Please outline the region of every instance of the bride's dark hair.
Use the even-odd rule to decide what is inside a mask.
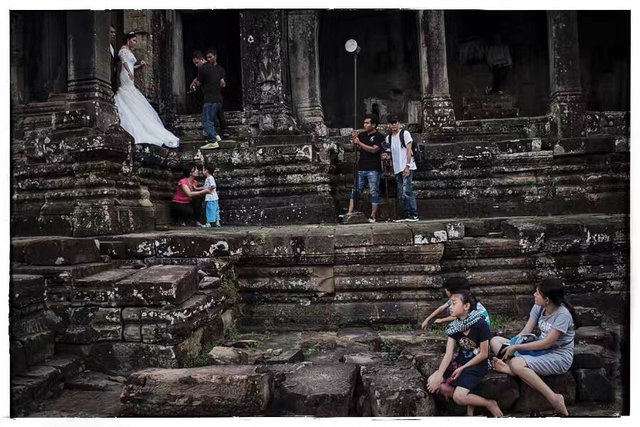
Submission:
[[[135,37],[136,37],[136,33],[134,32],[130,32],[126,34],[123,41],[123,44],[125,44],[130,40]]]

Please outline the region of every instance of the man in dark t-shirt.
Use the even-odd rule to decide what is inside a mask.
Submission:
[[[221,106],[222,98],[220,88],[224,81],[224,76],[219,72],[222,70],[214,70],[213,66],[205,58],[201,51],[195,51],[193,55],[193,62],[198,68],[198,74],[192,83],[192,87],[195,85],[200,87],[203,93],[203,105],[202,120],[203,126],[209,138],[207,144],[200,148],[218,148],[218,143],[221,139],[216,132],[214,121],[216,115]]]
[[[220,88],[226,87],[226,73],[223,67],[217,63],[217,51],[213,48],[209,48],[205,53],[205,57],[208,62],[213,66],[214,72],[217,76],[220,76]],[[224,105],[222,94],[221,93],[220,100],[220,107],[217,113],[218,120],[220,125],[220,131],[224,130],[226,127],[226,122],[225,122],[223,109]]]
[[[355,147],[359,149],[358,170],[358,187],[353,189],[350,200],[348,213],[353,213],[355,202],[368,183],[372,201],[371,217],[369,218],[369,222],[375,222],[379,203],[379,185],[381,170],[381,153],[384,137],[381,133],[377,131],[378,117],[372,114],[366,114],[364,120],[364,132],[358,133],[354,130],[352,133],[352,142]]]

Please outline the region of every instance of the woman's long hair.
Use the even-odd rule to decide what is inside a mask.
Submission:
[[[538,286],[538,291],[545,297],[550,299],[555,305],[559,307],[563,304],[568,309],[573,319],[575,328],[579,327],[574,307],[566,300],[564,293],[564,283],[558,279],[552,278],[548,278],[543,280]]]

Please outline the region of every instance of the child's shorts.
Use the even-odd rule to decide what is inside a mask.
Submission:
[[[484,362],[465,369],[460,376],[455,380],[451,380],[450,377],[455,369],[462,365],[460,365],[454,360],[447,369],[444,376],[446,383],[454,387],[462,387],[470,391],[477,387],[481,381],[489,371],[488,364]]]
[[[220,220],[219,207],[219,201],[217,200],[210,200],[206,202],[206,219],[208,223],[213,223]]]

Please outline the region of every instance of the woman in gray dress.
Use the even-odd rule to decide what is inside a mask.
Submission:
[[[502,337],[494,337],[490,343],[492,350],[498,357],[493,357],[493,369],[510,375],[519,377],[530,386],[542,393],[558,414],[568,416],[563,395],[554,392],[539,376],[563,374],[569,370],[573,362],[575,329],[573,307],[564,300],[564,286],[562,282],[556,279],[544,279],[534,292],[535,304],[530,313],[529,319],[519,336],[509,339]],[[533,341],[524,343],[521,337],[532,333],[536,325],[540,331],[540,335]]]

